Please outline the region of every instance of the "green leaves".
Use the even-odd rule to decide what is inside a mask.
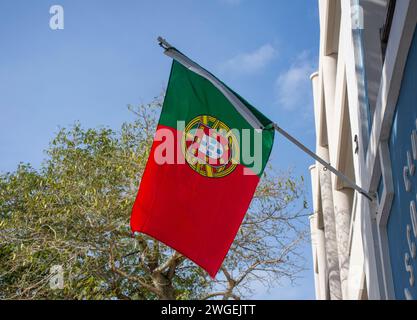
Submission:
[[[118,297],[110,288],[115,280],[122,290],[130,294],[130,285],[120,281],[108,267],[108,249],[111,242],[123,242],[128,233],[119,231],[121,226],[129,226],[130,211],[137,192],[130,186],[138,187],[137,174],[143,171],[147,156],[142,150],[150,148],[152,137],[144,134],[143,129],[149,125],[149,119],[137,118],[134,122],[124,124],[118,133],[108,128],[84,129],[79,122],[68,128],[61,128],[46,151],[48,158],[39,170],[34,170],[29,164],[20,164],[15,172],[0,175],[0,293],[0,298],[15,296],[22,298],[47,298],[56,297],[57,293],[50,290],[46,284],[49,268],[54,264],[62,265],[68,277],[65,282],[65,297],[85,299]],[[131,251],[135,243],[131,241],[129,246],[121,246],[121,253]],[[82,284],[82,290],[75,283]],[[1,276],[8,273],[8,277]],[[139,289],[135,288],[132,294]]]

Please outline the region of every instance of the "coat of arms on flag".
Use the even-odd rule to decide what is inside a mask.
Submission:
[[[226,124],[212,116],[202,115],[191,120],[186,127],[183,135],[182,144],[182,149],[186,160],[192,169],[204,176],[212,178],[217,178],[226,176],[234,171],[238,163],[239,149],[239,144],[237,138]]]

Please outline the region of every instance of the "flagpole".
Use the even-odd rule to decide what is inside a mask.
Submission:
[[[347,183],[350,187],[356,190],[361,194],[371,201],[375,200],[375,196],[371,195],[371,194],[360,187],[346,176],[328,163],[292,136],[283,129],[276,124],[273,124],[275,130],[285,137],[287,139],[313,158],[318,162],[323,165],[325,169],[330,171],[337,176]],[[170,49],[174,47],[167,42],[164,38],[158,36],[157,40],[160,46],[166,50],[166,53]]]
[[[325,169],[330,171],[337,176],[347,183],[350,187],[356,190],[361,194],[371,201],[373,201],[375,197],[368,192],[367,192],[352,181],[346,176],[328,163],[296,139],[293,137],[283,129],[276,124],[274,124],[275,130],[282,135],[287,139],[298,147],[317,161],[324,166]]]

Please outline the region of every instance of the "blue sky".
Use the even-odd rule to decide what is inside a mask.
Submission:
[[[314,150],[315,143],[313,109],[309,74],[316,70],[319,40],[319,27],[317,1],[301,0],[213,0],[207,1],[187,0],[167,1],[123,0],[57,0],[53,1],[0,0],[0,172],[13,171],[19,162],[28,162],[38,168],[45,157],[44,151],[59,127],[69,126],[78,120],[85,126],[107,126],[118,129],[122,122],[131,120],[133,116],[125,105],[149,102],[163,90],[167,83],[171,61],[163,54],[155,39],[161,35],[197,62],[211,71],[268,116]],[[256,288],[254,298],[291,299],[314,299],[314,292],[310,244],[303,246],[307,269],[295,287],[284,284],[267,292],[261,286]],[[295,174],[305,176],[309,201],[311,199],[308,167],[314,162],[278,135],[271,158],[275,167],[284,170],[292,168]],[[49,8],[56,4],[63,5],[65,30],[50,30],[49,25]]]

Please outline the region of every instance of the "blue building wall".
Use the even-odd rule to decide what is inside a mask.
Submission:
[[[410,202],[413,201],[417,202],[417,166],[415,176],[410,176],[411,188],[411,192],[406,192],[403,177],[403,169],[407,164],[407,151],[412,152],[411,136],[412,130],[416,130],[417,110],[417,32],[415,32],[408,58],[404,75],[398,103],[396,109],[389,142],[393,174],[393,179],[395,195],[387,226],[391,265],[392,268],[396,299],[405,299],[405,295],[404,291],[406,287],[414,299],[417,299],[417,260],[410,257],[410,265],[415,278],[415,282],[413,286],[410,285],[410,271],[407,272],[405,262],[405,256],[407,252],[411,257],[407,236],[407,225],[412,226],[410,214]],[[411,231],[411,239],[417,246],[417,240],[414,236],[413,231]],[[414,161],[414,165],[417,165],[417,161]]]

